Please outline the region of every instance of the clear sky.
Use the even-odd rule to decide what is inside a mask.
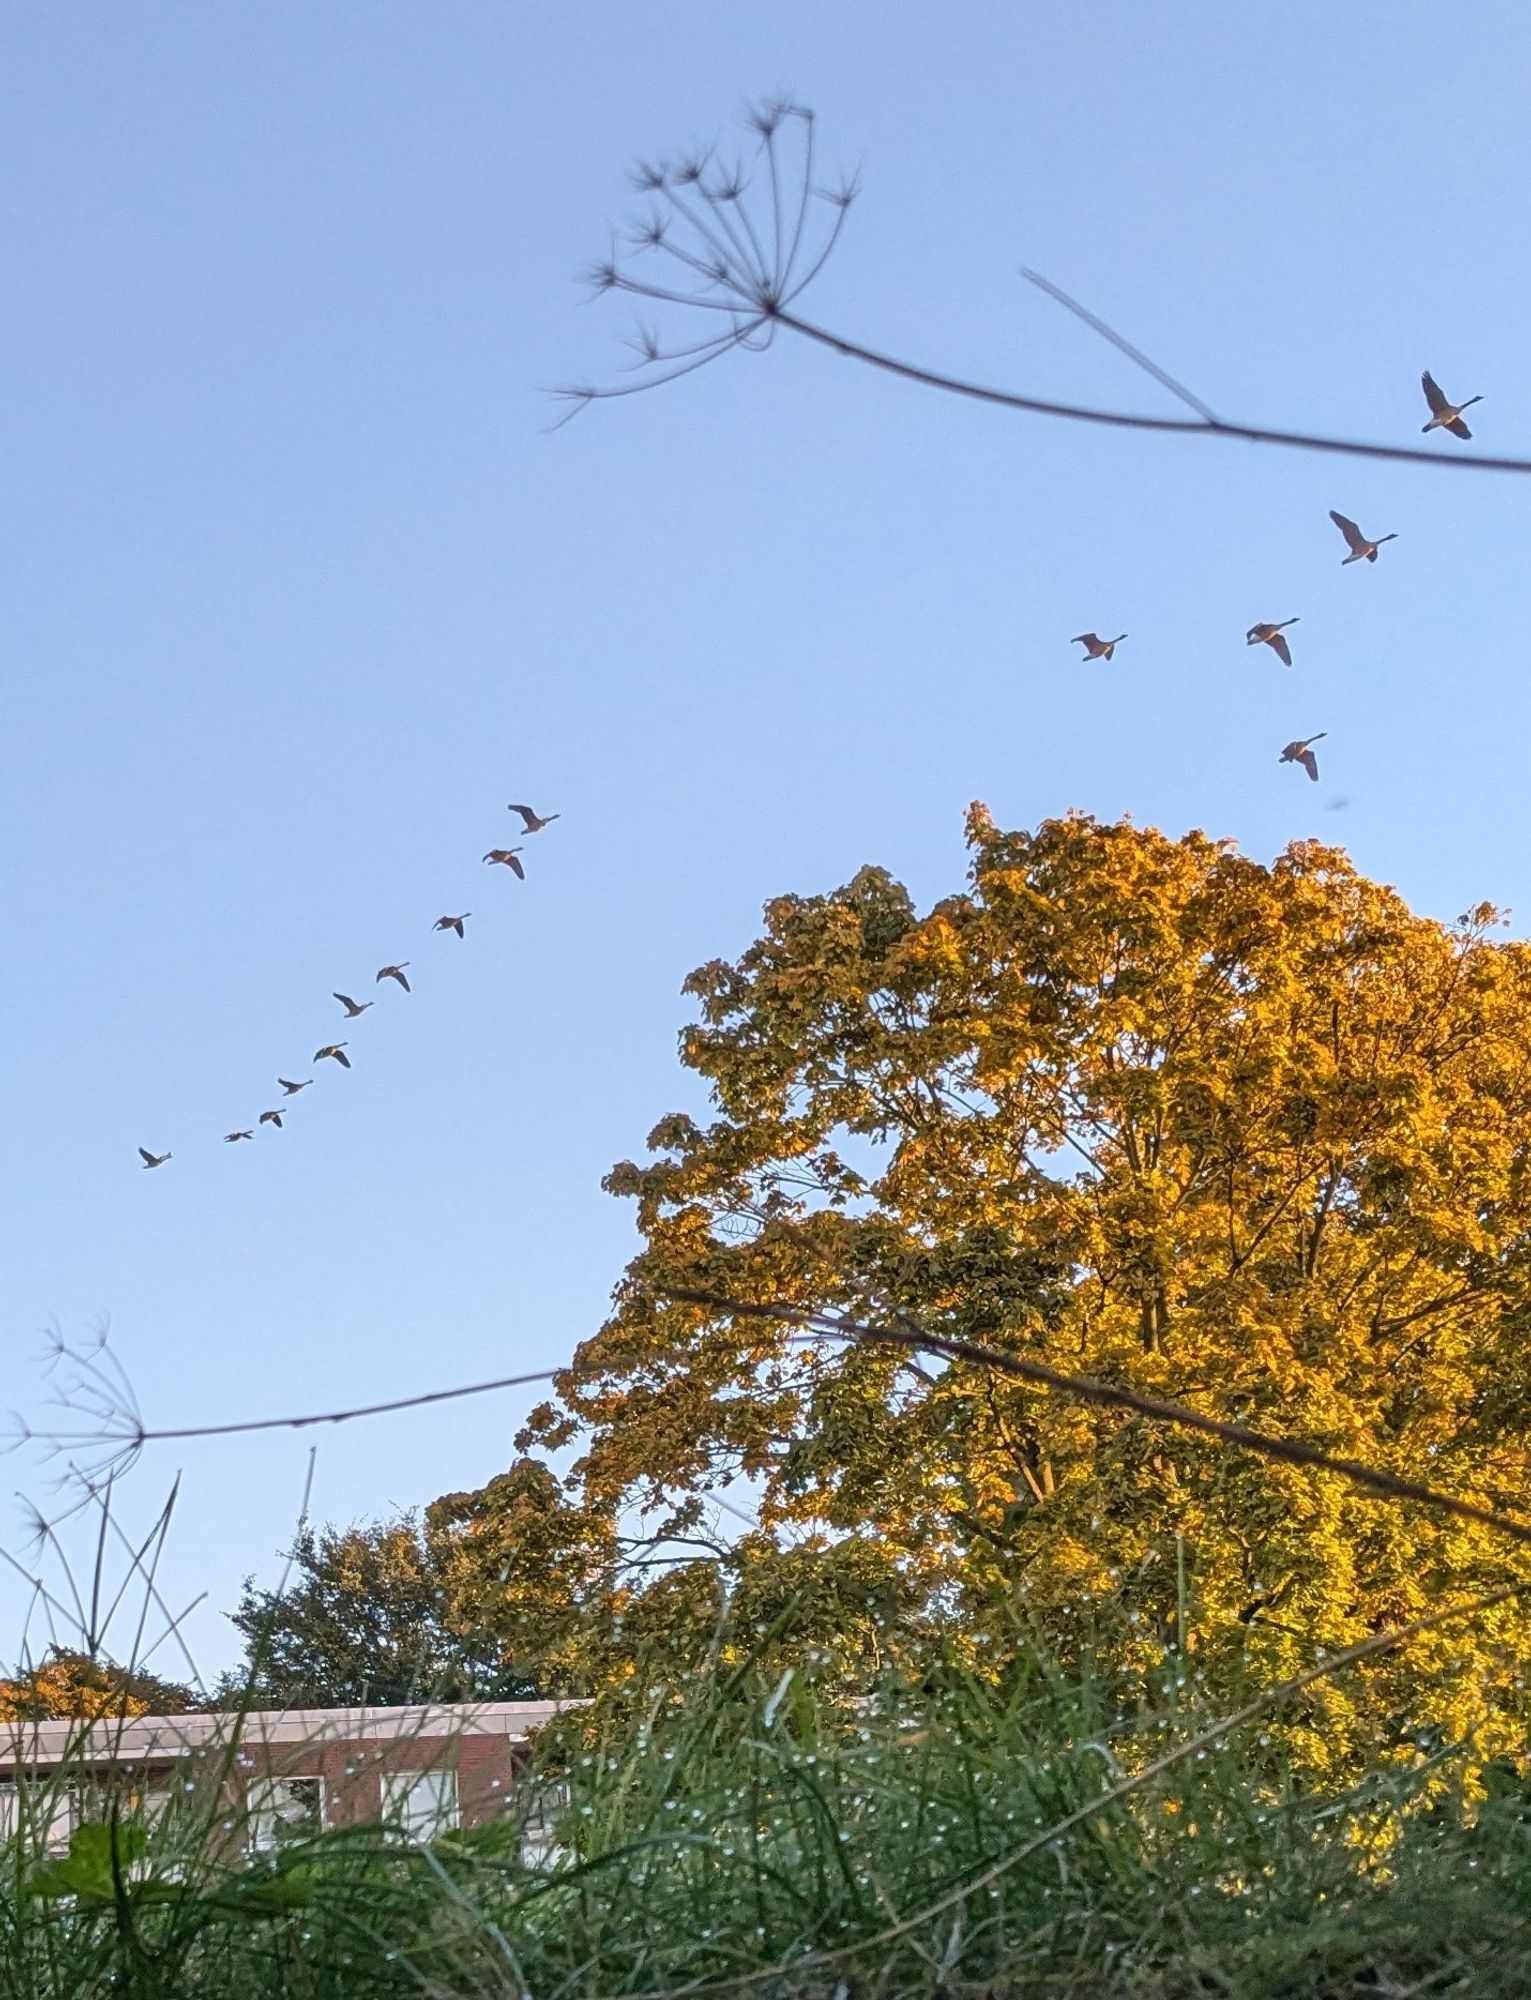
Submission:
[[[1042,4],[519,7],[499,1],[269,0],[246,6],[15,2],[0,21],[0,345],[5,1143],[0,1196],[0,1401],[40,1411],[39,1328],[81,1338],[103,1321],[154,1425],[316,1409],[557,1363],[598,1321],[634,1239],[599,1178],[694,1092],[674,1058],[687,970],[749,943],[767,895],[828,889],[876,860],[928,901],[958,886],[968,800],[1017,825],[1071,807],[1230,836],[1263,858],[1299,835],[1336,839],[1423,910],[1448,917],[1484,897],[1531,917],[1526,668],[1530,483],[1089,430],[967,407],[791,341],[551,431],[541,385],[615,372],[626,315],[572,282],[625,212],[631,161],[727,131],[747,97],[787,88],[817,110],[828,163],[862,168],[864,193],[805,313],[918,361],[1044,394],[1168,410],[1160,391],[1015,275],[1032,264],[1115,322],[1226,416],[1415,442],[1422,366],[1465,397],[1483,449],[1531,454],[1526,233],[1531,12],[1499,0],[1453,31],[1425,4]],[[208,1672],[234,1652],[221,1613],[290,1536],[309,1446],[289,1435],[151,1453],[122,1504],[137,1519],[185,1474],[166,1588],[210,1595],[188,1630]],[[527,1398],[509,1395],[322,1435],[312,1509],[331,1520],[385,1515],[501,1469]],[[324,1041],[346,1036],[355,1069],[322,1071],[282,1133],[225,1148]],[[529,882],[480,866],[518,798],[564,816],[528,845]],[[417,986],[344,1029],[331,990],[371,997],[383,961],[408,958]],[[1330,506],[1400,540],[1343,572]],[[1242,642],[1251,621],[1297,615],[1292,672]],[[1327,729],[1321,785],[1275,762],[1286,739]],[[1070,634],[1129,632],[1113,666],[1082,669]],[[20,1454],[11,1483],[47,1503],[48,1467]],[[20,1597],[0,1584],[0,1656]],[[472,909],[463,944],[430,923]],[[144,1174],[138,1144],[176,1156]]]

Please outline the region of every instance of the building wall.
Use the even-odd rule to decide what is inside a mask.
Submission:
[[[456,1773],[460,1822],[471,1825],[493,1816],[514,1790],[519,1748],[509,1737],[495,1735],[423,1736],[382,1741],[363,1737],[292,1746],[245,1745],[237,1760],[239,1775],[246,1784],[259,1777],[321,1778],[324,1789],[326,1825],[363,1823],[381,1816],[383,1774],[446,1769]]]
[[[138,1800],[147,1812],[175,1804],[186,1786],[202,1791],[202,1809],[229,1822],[229,1837],[242,1841],[250,1814],[261,1814],[274,1837],[279,1819],[296,1832],[321,1823],[314,1786],[322,1788],[322,1825],[365,1823],[382,1817],[386,1797],[420,1839],[436,1824],[478,1824],[506,1807],[528,1755],[528,1736],[570,1704],[564,1700],[403,1706],[71,1720],[42,1718],[0,1725],[0,1840],[25,1806],[29,1818],[46,1807],[50,1842],[63,1845],[73,1818],[97,1815],[107,1795]],[[528,1806],[544,1849],[558,1804],[551,1793]],[[440,1783],[407,1783],[410,1773],[444,1773]]]
[[[260,1798],[263,1779],[318,1779],[322,1787],[322,1824],[327,1827],[371,1822],[382,1818],[384,1781],[387,1774],[446,1771],[455,1776],[456,1804],[446,1824],[477,1825],[503,1811],[516,1789],[518,1766],[524,1762],[526,1747],[503,1735],[423,1736],[403,1739],[334,1739],[314,1744],[275,1745],[247,1744],[234,1754],[194,1752],[182,1758],[71,1767],[67,1789],[56,1789],[44,1771],[21,1779],[52,1795],[49,1846],[62,1850],[76,1821],[96,1815],[109,1792],[127,1800],[159,1802],[189,1783],[211,1782],[224,1796],[236,1846],[244,1844],[252,1803]],[[16,1777],[8,1771],[0,1780],[0,1841],[17,1830]]]

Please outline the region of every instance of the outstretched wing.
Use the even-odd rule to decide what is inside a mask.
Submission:
[[[520,815],[525,823],[525,829],[531,832],[533,823],[538,818],[533,809],[525,805],[511,803],[507,809]]]
[[[1278,631],[1272,634],[1268,642],[1284,665],[1289,667],[1293,664],[1289,646],[1284,634]]]
[[[146,1166],[153,1166],[157,1163],[155,1157],[146,1149],[140,1146],[138,1150],[143,1161]]]
[[[1464,440],[1470,440],[1473,433],[1465,422],[1459,418],[1444,427],[1453,435]]]
[[[1317,782],[1319,777],[1317,757],[1311,748],[1304,748],[1300,753],[1298,759],[1312,781]]]
[[[525,881],[525,870],[517,854],[507,852],[506,857],[508,864],[519,879]]]
[[[1358,554],[1366,550],[1368,545],[1356,523],[1335,510],[1330,509],[1330,518],[1340,530],[1352,553]]]
[[[1429,371],[1425,371],[1421,377],[1423,391],[1432,414],[1439,414],[1448,407],[1448,400],[1435,381]]]

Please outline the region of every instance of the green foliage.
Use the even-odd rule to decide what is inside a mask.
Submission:
[[[301,1532],[291,1549],[292,1575],[282,1592],[260,1592],[248,1580],[232,1621],[247,1638],[248,1667],[220,1689],[221,1698],[253,1707],[389,1705],[423,1700],[514,1699],[535,1695],[536,1683],[508,1659],[496,1638],[456,1621],[441,1540],[409,1517],[381,1524]]]
[[[545,1463],[525,1457],[481,1489],[444,1496],[433,1503],[426,1515],[428,1544],[444,1589],[452,1629],[491,1638],[499,1657],[524,1676],[527,1686],[547,1695],[581,1689],[599,1675],[624,1601],[617,1579],[621,1542],[609,1509],[581,1504]]]
[[[66,1855],[36,1863],[25,1880],[29,1894],[45,1897],[71,1897],[85,1904],[113,1904],[131,1866],[143,1858],[147,1842],[143,1826],[132,1822],[117,1826],[103,1822],[90,1822],[77,1827],[70,1836]]]

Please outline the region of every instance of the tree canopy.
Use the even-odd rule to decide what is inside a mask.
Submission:
[[[34,1665],[9,1678],[0,1678],[0,1722],[54,1718],[85,1720],[182,1713],[200,1704],[190,1688],[140,1669],[120,1666],[108,1660],[73,1649],[55,1647]]]
[[[291,1574],[280,1590],[261,1591],[248,1581],[233,1620],[246,1639],[246,1666],[224,1690],[256,1704],[342,1706],[433,1700],[520,1699],[558,1690],[587,1673],[590,1636],[608,1621],[597,1609],[615,1537],[607,1521],[569,1501],[548,1466],[523,1459],[479,1490],[442,1496],[423,1515],[301,1533],[290,1550]]]
[[[918,1606],[980,1662],[1021,1614],[1073,1645],[1109,1613],[1138,1664],[1183,1643],[1208,1675],[1238,1655],[1275,1676],[1381,1626],[1505,1578],[1506,1550],[1487,1529],[1362,1497],[1340,1478],[1248,1457],[1131,1417],[1080,1406],[975,1368],[830,1341],[667,1298],[668,1285],[819,1308],[890,1313],[1112,1379],[1501,1506],[1525,1490],[1528,1471],[1527,1270],[1531,1247],[1531,951],[1491,936],[1497,913],[1483,906],[1451,926],[1415,914],[1331,847],[1301,841],[1266,867],[1197,832],[1181,838],[1077,815],[1006,833],[972,807],[969,884],[920,916],[903,886],[873,866],[833,894],[775,898],[760,938],[737,963],[711,962],[686,982],[702,1018],[681,1035],[682,1062],[707,1084],[715,1116],[669,1115],[606,1185],[635,1202],[642,1240],[606,1325],[582,1346],[521,1442],[578,1449],[582,1504],[610,1516],[638,1506],[684,1524],[721,1483],[753,1481],[765,1543],[805,1575],[816,1564]],[[1309,1718],[1309,1751],[1322,1763],[1363,1727],[1467,1726],[1493,1697],[1508,1727],[1529,1632],[1519,1605],[1434,1638]]]

